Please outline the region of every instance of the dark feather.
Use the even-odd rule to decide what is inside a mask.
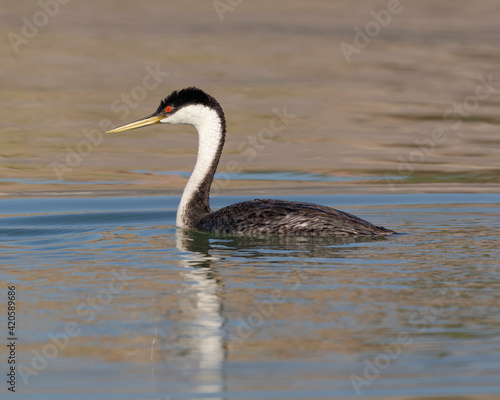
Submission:
[[[338,235],[342,236],[355,235],[387,235],[394,234],[394,231],[372,224],[354,215],[331,208],[315,204],[275,200],[253,200],[228,206],[207,215],[198,220],[194,229],[221,233],[266,234],[285,234],[307,236],[315,236]]]

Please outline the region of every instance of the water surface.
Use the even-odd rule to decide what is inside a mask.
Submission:
[[[18,365],[36,369],[17,376],[18,399],[193,399],[428,398],[499,398],[499,167],[500,43],[498,31],[500,4],[497,0],[400,1],[401,10],[348,60],[341,45],[354,45],[356,34],[387,9],[389,1],[260,0],[244,1],[148,0],[11,2],[1,12],[0,183],[0,293],[4,308],[7,284],[16,284],[18,299]],[[243,199],[275,197],[317,202],[351,212],[404,234],[384,239],[243,238],[184,233],[174,228],[176,206],[196,158],[197,138],[191,126],[157,126],[115,135],[104,134],[107,129],[151,114],[170,91],[196,85],[218,98],[227,116],[227,139],[213,190],[214,209]],[[25,23],[44,16],[42,3],[60,6],[16,47],[11,35],[22,35]],[[222,3],[232,5],[222,17],[214,5]],[[287,115],[282,125],[271,124],[278,115]],[[8,366],[2,348],[0,366]]]
[[[2,265],[0,280],[17,286],[19,305],[19,364],[30,367],[37,351],[42,355],[54,342],[63,347],[66,325],[73,322],[79,330],[36,376],[17,376],[21,398],[93,398],[97,399],[278,398],[355,398],[359,394],[367,398],[416,398],[443,395],[466,399],[482,394],[500,394],[499,333],[499,196],[470,194],[440,195],[291,196],[286,199],[312,201],[346,210],[404,234],[383,239],[352,239],[273,237],[239,237],[187,232],[174,228],[178,196],[2,200],[0,226]],[[212,204],[216,208],[244,198],[218,196]]]
[[[439,191],[443,183],[475,185],[498,185],[500,77],[497,72],[500,56],[497,19],[500,4],[494,0],[401,1],[401,10],[364,47],[347,59],[340,45],[355,45],[356,32],[374,21],[373,14],[388,8],[388,1],[258,0],[239,2],[221,17],[214,5],[222,2],[174,1],[151,0],[144,4],[129,0],[68,2],[30,39],[16,47],[8,40],[9,34],[21,35],[24,18],[29,21],[41,11],[39,3],[10,2],[2,14],[0,49],[4,55],[0,73],[4,95],[0,100],[0,195],[24,197],[26,191],[41,191],[33,179],[44,181],[48,191],[74,190],[64,183],[86,182],[86,190],[100,190],[103,182],[112,182],[117,191],[129,190],[132,181],[143,190],[181,190],[186,178],[133,171],[191,171],[198,141],[191,127],[156,126],[120,134],[105,135],[106,129],[149,115],[171,91],[195,85],[216,97],[226,111],[228,134],[219,172],[249,172],[299,173],[335,177],[368,177],[385,192],[387,177],[403,193],[410,184],[426,184]],[[275,184],[239,180],[228,182],[224,189],[255,188],[275,188]],[[283,124],[270,124],[277,115],[287,115]],[[352,189],[358,181],[336,182]],[[443,132],[437,141],[435,131]]]

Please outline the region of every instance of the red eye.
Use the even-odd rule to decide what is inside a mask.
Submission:
[[[166,112],[168,113],[172,111],[172,107],[170,106],[168,106],[165,108],[165,112]]]

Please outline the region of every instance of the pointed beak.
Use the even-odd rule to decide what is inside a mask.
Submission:
[[[160,123],[161,119],[165,119],[165,116],[150,116],[140,120],[126,124],[108,131],[105,133],[116,133],[125,131],[139,128],[151,125]]]

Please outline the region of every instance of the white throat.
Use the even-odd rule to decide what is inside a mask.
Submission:
[[[215,110],[200,104],[186,106],[167,118],[161,121],[162,123],[173,124],[186,124],[191,125],[197,129],[199,138],[198,154],[196,164],[185,188],[177,211],[176,226],[183,228],[188,228],[189,212],[189,208],[193,206],[192,202],[207,202],[206,207],[209,211],[208,199],[210,186],[217,166],[224,139],[221,118]],[[203,204],[194,204],[197,206],[203,206]]]

